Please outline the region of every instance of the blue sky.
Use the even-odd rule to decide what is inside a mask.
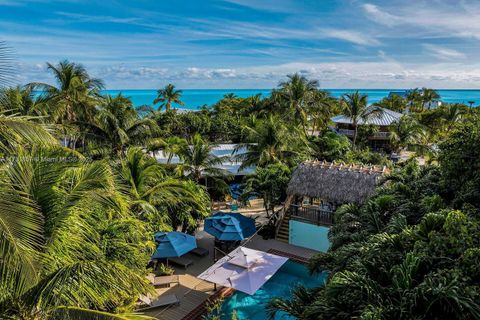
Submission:
[[[66,59],[84,64],[92,75],[104,79],[108,88],[157,88],[171,82],[182,88],[272,88],[287,74],[297,72],[319,80],[322,88],[407,88],[421,86],[440,88],[478,88],[480,81],[480,62],[478,56],[480,45],[480,1],[431,0],[427,1],[323,0],[151,0],[122,1],[38,0],[0,0],[0,39],[15,49],[19,70],[18,81],[24,83],[32,81],[52,81],[45,71],[45,62],[55,62]]]

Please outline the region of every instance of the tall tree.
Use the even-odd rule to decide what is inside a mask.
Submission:
[[[293,120],[302,125],[303,129],[306,135],[306,128],[308,121],[308,106],[311,104],[315,97],[318,98],[321,96],[315,96],[319,85],[317,80],[309,80],[304,76],[297,73],[287,76],[288,80],[280,82],[278,90],[273,91],[272,94],[275,100],[282,105],[286,105],[288,113],[292,115]]]
[[[354,149],[356,146],[358,132],[358,128],[360,121],[365,123],[372,118],[381,116],[383,110],[377,107],[368,107],[368,96],[357,92],[344,94],[341,99],[341,102],[344,115],[351,119],[352,125],[354,128],[353,139],[353,143]]]
[[[183,106],[184,104],[181,100],[182,90],[176,90],[174,85],[172,84],[167,84],[163,89],[159,89],[157,92],[157,96],[153,102],[154,104],[161,103],[159,109],[165,107],[166,111],[170,110],[172,106],[172,103],[177,104]]]
[[[321,131],[327,128],[329,123],[331,122],[331,118],[340,112],[340,107],[337,100],[328,93],[330,92],[318,90],[312,93],[312,97],[307,109],[309,119],[310,117],[312,134],[317,130]]]
[[[90,138],[98,143],[103,147],[107,146],[110,153],[117,154],[122,154],[127,146],[136,145],[148,146],[148,139],[154,136],[159,130],[155,121],[149,118],[140,118],[132,104],[131,100],[120,94],[114,97],[107,95],[99,106],[93,122],[89,126]]]
[[[235,159],[242,162],[241,169],[253,166],[264,166],[271,164],[282,162],[292,167],[298,160],[306,157],[310,151],[307,140],[302,130],[297,127],[287,127],[283,121],[279,118],[270,114],[267,118],[263,119],[251,118],[250,123],[243,126],[243,132],[246,142],[238,144],[235,150],[236,154]]]
[[[395,151],[398,152],[409,147],[415,147],[420,143],[423,129],[416,119],[410,116],[406,115],[395,122],[390,126],[390,141]]]
[[[431,108],[432,104],[440,100],[440,96],[436,90],[428,88],[422,88],[421,93],[422,109],[428,108],[429,109]]]
[[[179,171],[185,174],[193,180],[198,182],[203,178],[211,178],[217,180],[217,178],[223,178],[227,176],[228,172],[220,168],[221,165],[226,158],[217,156],[212,152],[215,145],[203,139],[200,134],[195,134],[190,140],[188,144],[183,145],[180,149],[178,154],[182,162],[178,167]]]
[[[36,97],[32,87],[25,87],[17,86],[8,88],[0,89],[0,109],[6,114],[24,116],[46,116],[46,108],[45,101],[39,97]],[[44,119],[37,118],[37,120],[42,120]]]
[[[141,246],[146,240],[142,223],[138,220],[128,220],[128,212],[122,211],[124,198],[116,191],[112,172],[105,162],[86,163],[79,157],[77,162],[57,161],[65,157],[74,158],[79,154],[55,148],[44,149],[34,148],[30,151],[17,148],[17,159],[3,163],[0,181],[0,251],[2,258],[0,262],[0,312],[2,316],[35,319],[48,319],[56,315],[61,318],[71,313],[88,318],[100,313],[93,310],[114,311],[132,302],[137,294],[149,292],[143,277],[145,264],[149,259],[146,248]],[[105,232],[115,226],[123,226],[123,233],[115,232],[109,237]],[[102,313],[107,319],[115,316]],[[128,229],[132,222],[136,226]],[[126,255],[120,256],[121,249]],[[119,242],[123,244],[122,248],[118,247]]]
[[[174,228],[180,223],[186,223],[193,219],[184,215],[182,219],[178,219],[168,215],[180,207],[185,208],[186,205],[190,210],[182,210],[187,214],[205,214],[210,203],[206,192],[196,184],[173,177],[167,174],[167,170],[155,159],[146,154],[139,147],[132,147],[127,150],[125,158],[121,161],[119,170],[121,180],[126,186],[131,199],[131,210],[142,219],[149,222],[154,231],[159,231],[169,224]]]
[[[268,219],[274,212],[275,206],[280,205],[285,198],[287,185],[290,179],[290,169],[285,164],[272,164],[265,167],[257,167],[254,173],[247,175],[244,182],[243,191],[241,198],[246,199],[252,196],[258,197],[263,199],[264,206]]]
[[[95,113],[95,106],[98,102],[99,95],[99,91],[105,87],[102,80],[91,77],[83,65],[64,60],[55,65],[47,62],[47,68],[53,75],[56,82],[56,86],[45,83],[30,83],[35,88],[41,90],[44,97],[51,108],[50,112],[56,121],[67,124],[79,121],[91,121]]]
[[[48,113],[51,117],[51,121],[60,125],[64,141],[64,145],[75,149],[75,142],[84,138],[83,124],[92,122],[96,112],[95,106],[98,104],[100,99],[99,92],[104,86],[103,82],[99,79],[93,78],[89,75],[87,71],[82,65],[64,60],[55,65],[47,63],[47,70],[53,74],[56,85],[44,83],[31,83],[28,85],[42,92],[42,98],[48,106]]]
[[[406,110],[407,106],[407,100],[401,96],[396,94],[392,94],[391,96],[386,97],[372,105],[379,107],[384,108],[398,112],[403,112]]]

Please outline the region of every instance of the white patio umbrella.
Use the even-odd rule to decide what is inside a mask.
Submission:
[[[225,287],[229,287],[243,292],[252,295],[266,282],[271,278],[288,259],[287,258],[244,247],[238,247],[213,265],[197,277],[203,280],[217,284]]]

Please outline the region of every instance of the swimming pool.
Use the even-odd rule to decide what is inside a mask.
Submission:
[[[239,320],[263,320],[267,318],[265,306],[271,298],[278,297],[290,297],[290,292],[295,285],[302,284],[308,287],[316,287],[324,285],[327,275],[325,272],[317,276],[310,276],[305,266],[299,263],[289,260],[253,295],[249,295],[238,291],[224,301],[222,308],[222,320],[230,320],[234,309]],[[274,319],[295,319],[279,312]]]

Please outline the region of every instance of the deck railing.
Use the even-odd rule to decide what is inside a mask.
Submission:
[[[289,208],[289,212],[291,219],[296,220],[302,221],[318,225],[331,226],[333,223],[333,212],[329,210],[324,210],[319,208],[311,207],[305,207],[291,204]]]
[[[387,139],[390,135],[390,133],[389,132],[379,131],[380,132],[376,132],[371,135],[370,138],[374,138]],[[353,137],[354,133],[354,130],[346,129],[337,129],[337,132],[341,134],[349,137]]]

